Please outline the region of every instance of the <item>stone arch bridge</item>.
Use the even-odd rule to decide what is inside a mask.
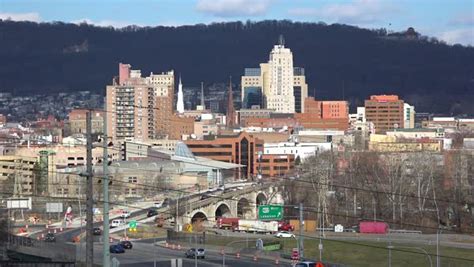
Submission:
[[[183,203],[179,203],[178,208],[174,207],[179,216],[178,223],[182,225],[200,220],[208,221],[210,224],[214,224],[217,218],[221,217],[251,219],[257,219],[257,206],[265,204],[284,204],[282,192],[284,186],[274,185],[259,185],[249,186],[239,190],[225,192],[219,195],[213,195],[208,198],[201,200],[188,200]],[[172,208],[169,212],[173,213]]]

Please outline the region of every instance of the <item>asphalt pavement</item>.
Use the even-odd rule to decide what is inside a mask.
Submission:
[[[111,258],[115,258],[120,261],[120,266],[134,267],[143,266],[156,266],[171,267],[171,260],[181,258],[183,263],[183,267],[192,266],[196,266],[196,262],[195,259],[187,259],[184,255],[185,250],[174,250],[155,245],[147,242],[133,242],[133,249],[127,250],[122,254],[111,254]],[[225,259],[225,266],[235,266],[239,267],[258,266],[266,267],[271,266],[276,266],[275,259],[263,258],[259,258],[255,262],[252,255],[242,255],[237,259],[235,254],[226,254]],[[197,266],[210,267],[223,266],[223,257],[220,253],[212,251],[206,251],[206,259],[197,259]],[[102,261],[102,245],[98,243],[95,243],[94,248],[94,262],[98,264]],[[287,263],[279,262],[281,263],[277,266],[291,266]],[[83,245],[81,253],[85,254],[85,246]]]

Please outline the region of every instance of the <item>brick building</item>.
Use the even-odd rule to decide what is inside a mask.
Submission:
[[[7,122],[6,116],[2,114],[0,114],[0,126],[5,125]]]
[[[283,176],[294,169],[294,155],[269,155],[263,154],[263,146],[264,140],[258,138],[251,134],[242,132],[237,135],[222,135],[213,140],[189,140],[185,142],[195,156],[207,157],[215,160],[244,165],[241,169],[243,177],[256,177],[259,173],[259,165],[262,169],[261,174],[265,177]],[[259,161],[259,152],[262,153],[261,161]]]
[[[86,134],[86,115],[89,110],[87,109],[72,109],[68,116],[71,134],[75,134],[79,133]],[[103,120],[104,112],[100,110],[91,110],[92,114],[91,119],[92,117],[92,133],[103,133]]]
[[[156,139],[170,134],[171,129],[171,121],[174,113],[173,109],[174,91],[174,72],[170,71],[159,74],[155,74],[151,73],[149,77],[142,77],[140,70],[131,70],[131,65],[119,63],[119,77],[115,79],[112,85],[107,86],[106,98],[107,108],[108,136],[114,139],[118,139],[133,138],[139,140]]]
[[[195,156],[207,157],[215,160],[244,165],[246,167],[242,167],[242,175],[249,177],[255,175],[254,166],[257,161],[257,155],[258,151],[263,151],[263,141],[253,137],[247,133],[243,132],[237,135],[222,135],[213,140],[186,140],[186,144]]]
[[[173,115],[171,118],[168,138],[170,139],[179,140],[183,139],[183,136],[188,136],[194,133],[194,127],[195,119],[191,117],[184,117],[176,115]]]
[[[290,173],[294,169],[295,165],[295,156],[291,154],[283,154],[279,155],[267,154],[263,154],[260,160],[257,161],[257,164],[254,165],[254,173],[260,173],[263,177],[267,177],[284,176]]]
[[[400,99],[395,95],[372,95],[369,100],[365,100],[365,106],[366,120],[373,123],[375,128],[375,133],[384,133],[388,131],[392,130],[396,128],[403,128],[404,124],[404,101]]]

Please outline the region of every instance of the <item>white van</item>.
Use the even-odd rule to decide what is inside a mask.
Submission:
[[[113,228],[118,227],[125,224],[125,221],[121,219],[115,219],[113,220],[112,220],[110,224],[110,228]]]

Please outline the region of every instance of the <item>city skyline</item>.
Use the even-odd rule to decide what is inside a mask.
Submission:
[[[255,21],[276,19],[280,20],[287,19],[295,21],[312,22],[339,23],[357,26],[363,28],[385,28],[390,31],[400,31],[413,27],[423,34],[438,38],[451,44],[460,43],[464,45],[474,45],[474,2],[464,0],[449,2],[440,0],[436,1],[421,0],[417,1],[395,1],[371,0],[333,1],[297,0],[299,1],[271,0],[250,1],[246,0],[228,0],[144,1],[135,2],[127,1],[109,1],[93,2],[94,9],[90,9],[92,2],[86,1],[63,2],[50,0],[40,2],[28,0],[17,1],[5,0],[0,5],[0,19],[9,19],[17,21],[53,22],[58,21],[77,23],[86,22],[93,25],[102,26],[124,27],[129,25],[146,26],[178,26],[202,23],[208,24],[213,22],[236,21],[243,21],[250,20]]]

